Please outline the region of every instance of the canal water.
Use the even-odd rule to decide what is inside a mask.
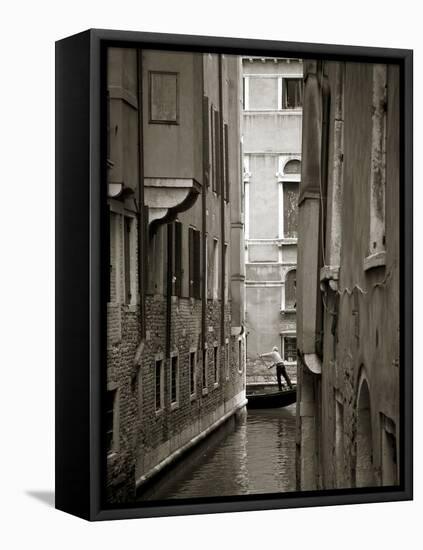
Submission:
[[[233,417],[192,451],[173,466],[152,485],[137,497],[139,501],[205,497],[228,496],[295,491],[295,404],[288,407],[277,409],[250,410],[244,414]]]

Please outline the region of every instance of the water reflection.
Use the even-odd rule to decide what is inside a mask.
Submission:
[[[233,418],[192,452],[175,465],[159,480],[139,496],[139,500],[159,500],[177,498],[225,496],[245,494],[285,492],[295,490],[295,404],[282,409],[252,410],[241,417]]]

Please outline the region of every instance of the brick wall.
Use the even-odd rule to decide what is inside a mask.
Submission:
[[[200,433],[200,429],[193,426],[199,418],[213,417],[213,413],[243,389],[243,375],[238,370],[237,356],[238,348],[230,334],[230,303],[226,307],[226,337],[230,346],[230,357],[229,378],[226,380],[225,348],[220,345],[220,323],[221,309],[220,302],[209,300],[207,307],[207,332],[206,336],[208,365],[207,372],[207,389],[203,391],[202,382],[201,315],[201,300],[172,297],[171,332],[171,352],[178,352],[179,362],[179,392],[177,404],[170,404],[170,359],[165,360],[164,393],[164,409],[156,413],[155,408],[155,358],[157,353],[164,352],[163,344],[165,340],[166,318],[166,300],[164,296],[149,296],[146,303],[147,325],[147,340],[140,369],[138,388],[141,404],[137,450],[136,478],[140,479],[162,460],[187,442],[182,434],[188,434],[191,439]],[[190,388],[190,352],[194,348],[197,352],[195,395],[191,397]],[[214,383],[213,350],[216,340],[218,344],[218,384]],[[201,431],[208,427],[202,424]]]

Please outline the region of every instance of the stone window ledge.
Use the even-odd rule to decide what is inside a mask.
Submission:
[[[364,271],[368,271],[368,270],[386,265],[386,253],[387,252],[384,251],[373,254],[372,254],[366,257],[363,262],[363,267]]]

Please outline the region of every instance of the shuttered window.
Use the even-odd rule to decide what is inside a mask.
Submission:
[[[124,217],[124,272],[125,294],[125,303],[130,305],[131,301],[131,264],[130,251],[131,223],[131,219],[127,217]]]
[[[218,352],[219,354],[219,349],[217,344],[215,344],[213,348],[213,370],[214,382],[216,385],[219,381],[219,359]]]
[[[155,410],[158,411],[162,409],[164,405],[163,381],[163,361],[160,359],[155,361]]]
[[[202,351],[202,387],[204,391],[207,387],[208,366],[208,350],[205,346]]]
[[[196,352],[190,352],[190,396],[195,395],[195,382],[196,362]]]
[[[189,296],[200,300],[201,296],[201,232],[189,227]]]
[[[178,222],[174,222],[168,229],[169,246],[171,247],[172,273],[172,295],[182,297],[182,277],[183,273],[182,266],[182,223]]]
[[[178,399],[178,371],[179,367],[178,360],[178,356],[175,355],[171,357],[171,385],[170,383],[171,389],[171,404],[177,403]]]

